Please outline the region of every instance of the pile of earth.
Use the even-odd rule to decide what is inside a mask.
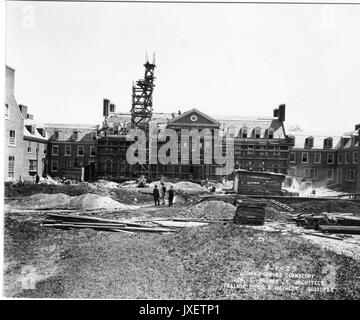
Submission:
[[[291,204],[290,206],[297,211],[304,213],[319,213],[323,212],[336,213],[354,213],[360,216],[360,203],[351,201],[341,200],[336,200],[320,201],[312,200],[314,201],[309,200],[309,201],[300,202]]]
[[[236,207],[229,203],[221,201],[211,200],[213,201],[207,201],[201,202],[189,208],[181,213],[184,217],[198,219],[214,220],[231,219],[233,218],[236,210]]]
[[[168,191],[171,187],[173,187],[175,191],[180,192],[178,193],[199,194],[208,193],[209,191],[207,188],[200,185],[199,184],[186,181],[183,181],[175,183],[167,182],[163,182],[166,187]],[[148,188],[145,188],[150,190],[148,191],[152,191],[156,184],[156,186],[161,189],[162,183],[161,181],[155,181],[151,183],[150,183]]]
[[[58,194],[36,194],[22,199],[17,201],[18,205],[36,209],[69,208],[73,209],[88,210],[92,210],[96,209],[100,210],[104,209],[109,210],[121,209],[125,210],[129,209],[133,209],[133,207],[116,201],[106,196],[98,196],[98,195],[89,193],[78,196],[73,197],[60,193]]]

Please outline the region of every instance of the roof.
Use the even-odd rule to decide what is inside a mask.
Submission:
[[[235,136],[239,136],[241,129],[246,127],[248,131],[248,135],[251,135],[255,128],[260,128],[260,134],[262,138],[266,131],[270,128],[274,130],[274,138],[278,138],[281,139],[285,138],[285,133],[281,122],[276,118],[252,118],[246,117],[242,118],[238,117],[237,119],[226,119],[226,117],[223,117],[223,120],[220,120],[221,128],[223,128],[225,135],[229,129],[233,127],[235,131]]]
[[[98,125],[89,125],[79,124],[81,125],[73,124],[44,124],[50,141],[89,141],[89,142],[93,141],[92,133],[98,129]],[[73,135],[75,131],[78,133],[78,138],[75,140]],[[54,133],[58,129],[58,139],[55,138]]]
[[[314,137],[314,144],[312,148],[310,149],[317,149],[319,150],[324,149],[324,140],[328,138],[332,138],[333,140],[333,149],[337,146],[340,141],[341,136],[336,136],[329,134],[323,133],[301,132],[292,132],[291,135],[296,138],[295,139],[295,143],[294,148],[297,149],[304,149],[305,147],[305,140],[310,137]]]
[[[45,136],[41,135],[39,131],[39,129],[43,129],[44,128],[43,124],[38,123],[31,119],[25,119],[24,122],[24,138],[28,140],[28,139],[40,141],[45,142],[47,141],[49,136],[48,135],[46,131],[47,130],[44,130]],[[33,132],[30,127],[34,127],[35,130]]]

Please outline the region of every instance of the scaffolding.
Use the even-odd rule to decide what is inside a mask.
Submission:
[[[136,84],[133,83],[132,92],[132,99],[131,120],[132,128],[148,129],[149,122],[151,119],[153,110],[152,95],[154,88],[154,70],[156,66],[155,63],[155,56],[154,54],[152,63],[150,63],[147,57],[144,65],[145,69],[145,74],[143,79],[136,81]]]

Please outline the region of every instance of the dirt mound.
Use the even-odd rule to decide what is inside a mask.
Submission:
[[[36,194],[22,199],[18,202],[20,205],[24,205],[31,208],[60,208],[67,207],[69,204],[71,197],[62,193],[57,193],[59,194]]]
[[[331,212],[348,213],[354,213],[360,216],[360,203],[350,201],[342,200],[331,200],[327,201],[308,201],[296,203],[289,205],[294,209],[300,212],[311,213]]]
[[[198,204],[182,212],[185,217],[191,218],[202,219],[215,220],[228,219],[232,219],[236,211],[236,207],[231,204],[221,201],[205,201]]]
[[[105,196],[101,196],[94,194],[88,193],[78,196],[71,197],[61,193],[59,194],[36,194],[25,198],[18,201],[19,206],[25,206],[31,208],[41,209],[48,208],[46,209],[65,208],[72,208],[84,210],[103,209],[109,210],[122,209],[132,209],[134,206],[124,204],[114,200],[112,198]]]
[[[72,208],[82,209],[86,210],[99,209],[99,210],[104,209],[110,210],[119,209],[127,209],[130,207],[114,200],[109,197],[100,196],[93,194],[84,194],[84,195],[73,197],[70,200],[69,206]]]

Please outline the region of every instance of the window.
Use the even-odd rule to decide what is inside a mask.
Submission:
[[[9,145],[14,146],[15,146],[16,143],[15,138],[15,130],[10,130],[9,133]]]
[[[58,170],[58,161],[56,160],[52,160],[51,163],[51,169],[53,172],[57,172]]]
[[[78,156],[84,156],[84,146],[78,146]]]
[[[36,146],[36,153],[39,153],[40,147],[40,143],[37,143]]]
[[[330,164],[334,164],[334,153],[328,153],[327,163]]]
[[[15,157],[13,156],[9,156],[8,161],[8,177],[13,178],[14,178],[14,173]]]
[[[254,129],[254,136],[257,140],[258,139],[261,137],[261,129],[257,127],[257,128]]]
[[[355,171],[354,169],[351,169],[347,170],[347,181],[355,181]]]
[[[303,152],[302,155],[302,163],[308,163],[308,153],[307,152]]]
[[[9,105],[7,104],[5,104],[5,119],[9,119]]]
[[[305,178],[317,179],[317,169],[313,168],[306,168],[304,171]]]
[[[79,131],[75,130],[73,132],[73,138],[74,140],[78,140],[78,132]]]
[[[320,164],[321,162],[321,153],[315,153],[315,157],[314,162],[316,164]]]
[[[58,156],[58,152],[59,150],[58,145],[53,145],[52,148],[52,155],[54,156]]]
[[[240,136],[243,138],[247,138],[248,134],[248,128],[247,127],[243,127],[241,130]]]
[[[342,164],[342,153],[338,153],[338,164]]]
[[[66,145],[65,148],[65,156],[71,156],[71,145]]]
[[[90,156],[96,156],[96,147],[94,146],[90,146]]]
[[[330,180],[334,180],[334,170],[332,169],[328,169],[327,172],[327,179]]]
[[[357,151],[354,151],[353,154],[353,163],[356,164],[358,163],[358,159],[359,155]]]
[[[37,170],[37,161],[35,160],[29,160],[29,172],[36,172]]]
[[[31,141],[28,141],[27,150],[28,153],[31,153],[32,151],[32,146]]]
[[[323,144],[324,149],[332,149],[333,147],[333,140],[330,136],[329,138],[324,139],[324,146]]]
[[[314,139],[313,137],[309,137],[305,139],[305,148],[313,148],[314,144]]]
[[[59,130],[54,130],[54,138],[57,139],[59,138]]]
[[[349,152],[345,152],[345,164],[349,164],[350,162],[350,157]]]
[[[235,127],[232,126],[228,128],[228,137],[234,137],[235,135]]]
[[[274,129],[270,128],[267,130],[267,138],[269,139],[273,139],[274,137]]]
[[[296,161],[296,153],[295,152],[291,152],[290,155],[290,161],[291,163],[295,163]]]

